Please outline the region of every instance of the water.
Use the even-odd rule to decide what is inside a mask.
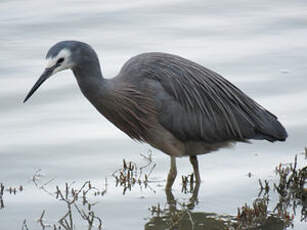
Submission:
[[[199,202],[192,212],[207,213],[213,212],[222,215],[236,215],[237,209],[245,203],[251,204],[258,194],[258,178],[273,180],[273,169],[281,162],[289,162],[306,146],[307,128],[307,116],[306,45],[307,4],[303,1],[257,1],[253,2],[239,1],[196,1],[190,2],[177,0],[157,1],[100,1],[96,0],[88,1],[9,1],[1,0],[0,5],[0,128],[0,182],[7,186],[24,186],[24,191],[14,196],[5,192],[3,198],[5,206],[0,212],[0,229],[21,229],[22,222],[25,218],[30,229],[42,229],[36,221],[45,209],[47,222],[54,223],[65,214],[65,205],[44,192],[36,188],[30,179],[38,168],[46,174],[42,181],[55,178],[47,187],[54,192],[55,186],[74,181],[79,185],[89,179],[103,189],[106,177],[108,182],[107,192],[95,207],[95,213],[102,218],[105,229],[144,229],[151,217],[150,207],[159,203],[166,205],[166,197],[163,188],[169,165],[168,157],[147,145],[134,143],[93,109],[81,94],[71,72],[60,73],[43,85],[27,104],[22,104],[23,99],[43,70],[45,64],[44,57],[49,47],[58,41],[72,39],[88,42],[95,48],[102,62],[104,76],[108,78],[114,76],[129,57],[143,52],[160,51],[178,54],[202,64],[220,73],[265,107],[277,115],[289,132],[288,142],[272,144],[255,140],[252,145],[238,144],[235,149],[221,150],[217,153],[199,157],[203,181],[199,193]],[[122,196],[122,188],[116,186],[111,174],[120,167],[123,158],[144,163],[139,153],[145,153],[150,149],[157,166],[150,177],[158,182],[150,184],[154,191],[136,186],[131,191]],[[176,199],[187,199],[191,194],[181,194],[181,176],[192,172],[188,159],[178,159],[178,177],[173,192]],[[294,229],[306,229],[306,223],[300,222],[298,214],[294,221]],[[87,228],[81,218],[76,218],[77,229]],[[306,163],[301,155],[299,159],[301,165]],[[253,177],[246,176],[250,171]]]

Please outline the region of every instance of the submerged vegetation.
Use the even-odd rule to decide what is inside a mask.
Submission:
[[[296,155],[293,163],[281,164],[275,168],[275,172],[278,177],[278,183],[269,183],[266,179],[263,184],[259,179],[260,190],[258,197],[253,203],[253,207],[250,207],[246,204],[242,207],[238,209],[237,221],[234,225],[236,229],[247,229],[256,228],[272,221],[272,219],[279,220],[279,224],[284,227],[293,226],[292,222],[295,216],[300,212],[300,221],[307,222],[307,165],[299,169],[297,167],[297,155]],[[277,193],[279,198],[277,202],[273,205],[274,207],[271,212],[268,207],[271,200],[270,197],[270,192]],[[305,147],[305,153],[307,152]]]
[[[307,168],[306,164],[298,164],[298,157],[297,155],[292,163],[281,163],[275,168],[276,180],[259,179],[259,190],[258,197],[251,202],[250,204],[246,203],[237,208],[237,215],[223,215],[209,212],[193,211],[198,203],[199,184],[195,183],[193,174],[182,176],[181,191],[184,196],[189,196],[189,198],[183,200],[175,198],[171,190],[165,191],[166,203],[160,203],[153,205],[149,208],[150,215],[145,226],[145,230],[159,230],[168,229],[189,230],[187,229],[198,230],[202,229],[211,230],[240,230],[251,229],[258,230],[262,229],[269,230],[273,230],[284,229],[293,226],[294,217],[299,218],[299,221],[307,223]],[[47,209],[42,210],[37,220],[38,225],[43,230],[47,229],[56,230],[75,230],[80,223],[89,230],[103,230],[103,217],[98,216],[95,210],[95,206],[103,199],[107,191],[107,179],[103,186],[92,185],[91,181],[66,183],[61,185],[54,184],[55,178],[43,180],[44,175],[41,170],[37,170],[31,178],[32,184],[39,190],[47,194],[57,201],[61,202],[65,209],[59,212],[60,218],[52,218],[47,219],[48,213]],[[115,171],[112,175],[115,181],[114,185],[123,189],[123,194],[135,187],[148,189],[155,192],[150,186],[150,184],[161,181],[152,180],[150,176],[157,164],[153,162],[151,153],[145,155],[141,155],[143,164],[140,166],[136,163],[132,161],[123,160],[122,167]],[[0,182],[0,209],[5,209],[5,195],[13,196],[25,190],[23,185],[15,186],[6,186]],[[31,230],[26,219],[22,223],[22,230]],[[307,159],[307,150],[305,147],[304,158]]]
[[[198,186],[193,187],[193,175],[182,176],[182,192],[187,193],[193,193],[188,203],[175,200],[173,194],[166,192],[167,202],[165,205],[159,204],[152,206],[149,210],[151,213],[151,217],[145,227],[146,230],[179,229],[177,230],[189,229],[198,230],[202,229],[211,230],[240,230],[251,229],[258,230],[262,229],[271,230],[285,229],[287,227],[293,226],[294,217],[300,212],[300,221],[307,222],[307,165],[297,169],[297,155],[293,163],[281,164],[275,169],[276,174],[278,177],[278,182],[276,183],[267,180],[261,181],[259,178],[259,190],[258,197],[252,203],[252,205],[245,204],[237,209],[237,216],[225,215],[221,215],[214,213],[199,212],[192,211],[197,203],[198,190]],[[277,202],[270,198],[277,193],[279,198]],[[305,156],[307,156],[307,149],[305,149]]]
[[[42,213],[37,222],[38,222],[43,230],[47,228],[51,228],[55,230],[59,230],[63,229],[68,230],[75,230],[75,225],[74,220],[76,217],[81,220],[87,225],[87,229],[91,230],[95,229],[100,230],[102,229],[102,219],[96,215],[93,209],[96,203],[90,200],[90,196],[103,196],[107,191],[107,182],[105,182],[105,188],[101,190],[96,187],[89,181],[84,182],[80,187],[74,186],[75,182],[70,184],[66,183],[63,188],[57,185],[55,191],[51,192],[46,187],[47,184],[54,180],[52,179],[44,183],[39,183],[38,178],[40,177],[36,175],[33,177],[33,181],[36,187],[46,192],[57,200],[66,203],[66,210],[62,217],[55,222],[57,223],[48,223],[45,219],[46,210],[43,210]]]
[[[152,155],[150,151],[147,155],[141,154],[140,154],[143,159],[146,163],[144,163],[146,164],[139,167],[135,162],[131,161],[127,161],[123,158],[123,163],[121,168],[113,172],[112,176],[115,178],[116,182],[116,187],[120,186],[121,187],[123,188],[123,194],[125,194],[127,190],[131,191],[132,187],[136,185],[136,184],[140,186],[141,187],[148,188],[152,189],[149,185],[150,182],[154,182],[149,180],[149,178],[152,172],[156,166],[156,164],[152,159]]]
[[[12,195],[16,195],[18,193],[23,191],[23,186],[21,185],[16,187],[14,186],[10,186],[6,188],[4,184],[2,183],[0,183],[0,209],[3,209],[5,206],[3,198],[5,192],[6,192]]]
[[[76,229],[76,224],[74,220],[81,221],[86,225],[88,230],[95,230],[93,229],[101,230],[103,225],[102,224],[102,219],[96,215],[93,209],[97,202],[91,201],[91,197],[100,197],[104,196],[107,191],[107,181],[105,181],[104,189],[100,189],[92,185],[91,181],[85,181],[81,186],[77,186],[75,182],[69,183],[65,183],[63,187],[56,185],[54,190],[50,190],[47,185],[54,181],[54,178],[46,181],[42,181],[43,174],[41,174],[41,170],[37,170],[32,177],[32,181],[39,190],[43,191],[58,201],[65,203],[65,211],[60,218],[55,221],[51,222],[46,219],[47,211],[43,210],[40,216],[37,220],[37,222],[41,227],[42,230],[48,229],[59,230],[72,230]],[[22,230],[30,230],[27,224],[26,220],[23,220]]]
[[[286,214],[289,209],[292,211],[292,217],[297,214],[297,211],[300,210],[301,216],[301,221],[307,222],[307,165],[297,170],[297,157],[296,155],[294,162],[289,164],[281,164],[274,170],[279,177],[279,183],[277,184],[274,183],[274,188],[278,193],[280,198],[274,210],[275,210],[279,213],[284,213]]]

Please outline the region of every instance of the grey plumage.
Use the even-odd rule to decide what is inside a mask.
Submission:
[[[283,141],[287,136],[285,129],[280,124],[275,116],[266,110],[225,79],[216,73],[204,67],[186,59],[174,55],[162,53],[146,53],[137,56],[129,60],[121,70],[120,74],[129,78],[137,79],[136,83],[141,87],[140,82],[150,79],[159,82],[154,84],[154,88],[161,91],[154,100],[160,105],[159,114],[159,120],[163,126],[169,130],[178,138],[183,141],[193,140],[198,141],[204,141],[207,143],[212,143],[228,141],[245,141],[248,139],[265,139],[270,141],[274,141],[278,140]]]
[[[163,53],[146,53],[135,56],[126,62],[117,76],[112,79],[103,79],[98,58],[95,52],[89,45],[76,41],[64,41],[58,43],[48,51],[47,56],[54,64],[49,66],[29,93],[25,100],[26,101],[42,83],[54,73],[64,69],[72,69],[82,92],[98,111],[129,136],[138,141],[144,141],[172,156],[196,155],[209,152],[227,146],[236,141],[246,142],[250,139],[264,139],[272,142],[277,141],[284,141],[287,137],[287,132],[274,115],[265,109],[220,75],[194,62],[175,55]],[[197,158],[191,158],[194,170],[198,170]]]

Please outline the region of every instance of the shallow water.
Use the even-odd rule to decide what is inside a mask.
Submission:
[[[292,162],[296,153],[302,152],[307,140],[307,88],[306,73],[307,5],[305,1],[257,1],[253,2],[239,1],[196,1],[190,2],[177,0],[157,1],[62,1],[56,0],[48,2],[34,1],[1,1],[0,4],[0,143],[0,182],[7,186],[24,186],[24,190],[14,196],[5,191],[3,198],[5,207],[0,210],[0,229],[21,229],[22,222],[26,218],[29,229],[42,229],[36,221],[45,209],[47,222],[56,222],[65,212],[65,205],[34,186],[31,178],[37,169],[42,169],[46,175],[42,181],[55,178],[47,187],[54,192],[55,186],[76,181],[79,186],[88,180],[104,189],[105,177],[108,181],[107,192],[95,207],[95,213],[102,218],[104,229],[144,229],[151,217],[149,209],[154,205],[166,203],[166,196],[163,188],[170,161],[167,156],[147,145],[134,143],[99,114],[94,109],[81,94],[71,72],[66,71],[49,80],[38,91],[26,104],[22,104],[23,99],[44,68],[44,58],[49,47],[58,41],[72,39],[88,42],[95,48],[102,62],[104,77],[113,77],[128,58],[141,52],[158,51],[174,53],[193,60],[220,73],[265,107],[277,115],[288,131],[289,137],[286,143],[268,143],[254,140],[252,144],[237,144],[235,148],[199,157],[203,181],[199,193],[199,202],[192,212],[215,213],[222,215],[236,215],[237,209],[245,203],[251,203],[258,195],[258,178],[274,181],[273,170],[281,162]],[[123,158],[144,164],[139,154],[148,151],[152,150],[152,156],[157,165],[151,175],[152,179],[159,182],[151,183],[152,190],[134,186],[132,191],[122,195],[122,187],[115,187],[115,181],[111,174],[121,166]],[[176,198],[186,200],[191,194],[181,194],[181,175],[192,173],[188,159],[178,159],[178,178],[172,192]],[[294,229],[306,229],[298,214],[294,221]],[[77,229],[87,229],[81,219],[76,218]],[[299,164],[307,164],[300,155]],[[246,176],[251,171],[252,177]]]

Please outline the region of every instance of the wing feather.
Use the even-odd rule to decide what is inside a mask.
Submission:
[[[270,141],[283,140],[287,137],[286,131],[278,121],[276,116],[269,112],[220,75],[196,63],[174,55],[162,53],[146,53],[133,58],[125,64],[122,71],[128,72],[134,69],[141,78],[154,80],[157,84],[153,85],[159,93],[154,99],[161,107],[159,114],[159,120],[162,125],[173,133],[178,138],[184,141],[193,140],[202,140],[209,143],[213,143],[234,140],[241,141],[245,141],[249,139],[266,139]]]

